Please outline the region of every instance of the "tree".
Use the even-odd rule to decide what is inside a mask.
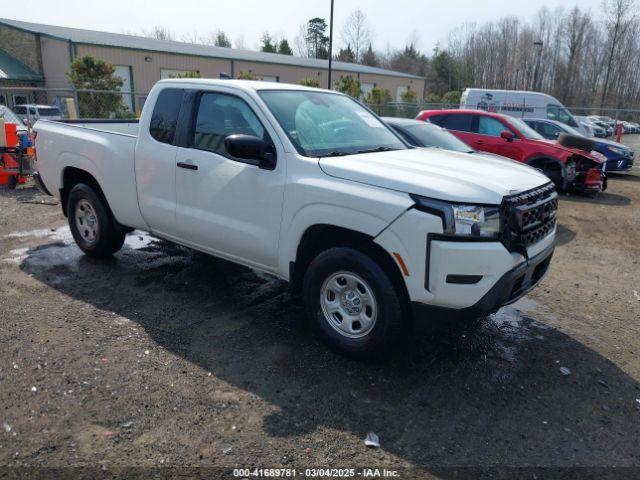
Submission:
[[[239,73],[237,78],[243,80],[258,80],[258,77],[256,76],[250,71],[245,72],[241,71]]]
[[[343,27],[341,36],[344,43],[346,43],[353,52],[355,62],[360,62],[365,52],[366,45],[370,43],[370,31],[367,25],[366,16],[361,10],[357,9],[348,16]]]
[[[602,88],[602,92],[600,106],[603,107],[606,103],[611,75],[613,64],[619,45],[625,36],[632,22],[630,21],[631,12],[636,0],[605,0],[603,4],[606,20],[606,31],[608,42],[607,63],[604,83]]]
[[[214,46],[227,48],[231,48],[232,44],[230,39],[224,31],[219,29],[215,32],[214,37],[214,43],[213,41]]]
[[[335,90],[348,95],[354,98],[358,99],[362,94],[360,83],[355,77],[349,75],[345,76],[341,75],[339,79],[334,86]]]
[[[413,103],[416,101],[417,97],[416,92],[411,89],[411,87],[410,87],[405,90],[405,91],[401,93],[400,98],[402,102],[407,103]]]
[[[328,59],[328,47],[329,39],[326,34],[327,26],[326,20],[316,17],[309,20],[301,29],[299,37],[297,40],[299,52],[304,56],[311,58]]]
[[[70,81],[77,90],[97,90],[101,92],[91,92],[81,91],[77,93],[79,114],[81,118],[128,118],[133,117],[133,113],[123,104],[122,94],[109,92],[121,90],[124,81],[115,75],[115,67],[111,64],[89,56],[75,58],[67,75]]]
[[[347,48],[344,48],[340,50],[338,54],[335,58],[339,61],[351,63],[355,63],[356,60],[354,51],[352,50],[350,45],[347,45]]]
[[[175,37],[172,31],[168,27],[160,26],[155,26],[149,31],[143,31],[143,36],[160,40],[173,41]]]
[[[455,105],[459,105],[460,103],[461,97],[461,93],[458,91],[450,91],[445,93],[442,97],[442,102],[445,103]]]
[[[200,72],[198,71],[187,71],[183,73],[169,75],[169,78],[201,78]]]
[[[361,64],[374,67],[380,67],[380,61],[377,55],[373,50],[371,43],[369,43],[368,49],[363,53],[360,62]]]
[[[388,90],[378,87],[374,87],[365,97],[364,101],[375,111],[380,114],[382,109],[382,105],[391,101],[391,96]]]
[[[427,68],[427,58],[418,50],[413,42],[411,42],[402,50],[392,54],[390,65],[391,69],[420,76],[425,76]]]
[[[320,82],[315,78],[304,78],[304,79],[300,81],[300,85],[317,88],[320,88]]]
[[[261,40],[262,44],[261,47],[261,51],[263,52],[272,53],[276,53],[277,49],[276,45],[268,31],[262,34]]]
[[[277,53],[285,55],[293,55],[293,52],[287,40],[283,38],[279,43],[278,46]]]

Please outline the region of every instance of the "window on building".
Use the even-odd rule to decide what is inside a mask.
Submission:
[[[150,134],[156,140],[162,143],[172,144],[174,140],[177,123],[184,92],[182,89],[167,88],[161,91],[156,101],[150,124]]]
[[[372,91],[375,86],[375,84],[371,83],[361,83],[361,89],[363,96],[364,97],[365,97]]]
[[[0,105],[2,105],[6,106],[7,104],[7,100],[6,95],[2,94],[0,96]]]

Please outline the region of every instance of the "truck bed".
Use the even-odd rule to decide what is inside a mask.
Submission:
[[[99,183],[117,219],[121,224],[136,227],[144,225],[138,206],[134,159],[139,124],[134,121],[86,121],[62,121],[38,120],[34,126],[34,130],[37,134],[35,143],[37,156],[36,167],[45,186],[53,194],[59,197],[59,191],[62,187],[65,171],[70,168],[77,168],[88,172],[96,179],[100,179]]]

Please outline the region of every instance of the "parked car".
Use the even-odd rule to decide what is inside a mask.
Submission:
[[[581,124],[592,131],[594,135],[589,135],[598,138],[605,138],[607,135],[607,130],[601,126],[592,121],[589,117],[583,116],[575,116],[574,118]]]
[[[603,155],[606,159],[605,172],[627,172],[631,170],[634,162],[634,152],[630,148],[623,144],[608,140],[598,139],[594,139],[594,150]],[[551,140],[557,139],[562,132],[570,135],[581,136],[578,131],[560,122],[550,120],[530,119],[523,119],[527,124],[545,138]]]
[[[43,118],[51,120],[58,120],[62,119],[62,115],[60,109],[54,106],[31,104],[27,104],[23,105],[14,106],[14,111],[25,125],[33,125],[38,119]]]
[[[174,79],[157,82],[146,100],[139,123],[121,123],[114,133],[113,122],[87,124],[39,120],[35,125],[39,187],[59,198],[75,241],[86,256],[107,257],[121,249],[127,231],[141,228],[165,239],[269,273],[290,282],[294,290],[301,291],[309,318],[324,341],[340,352],[356,356],[376,355],[388,350],[414,324],[441,318],[447,321],[482,316],[516,300],[537,285],[548,269],[554,247],[557,201],[554,185],[540,172],[508,160],[476,158],[469,154],[441,150],[411,148],[368,109],[344,94],[300,86],[231,80]]]
[[[593,115],[588,117],[587,117],[597,125],[605,129],[606,134],[606,138],[613,136],[615,132],[615,121],[602,120],[610,117],[601,117]]]
[[[518,118],[536,118],[557,120],[579,130],[586,136],[593,136],[591,132],[584,126],[579,124],[570,112],[554,97],[540,92],[507,90],[484,89],[468,88],[461,94],[460,109],[475,109],[502,114]]]
[[[393,117],[384,117],[381,119],[408,143],[412,146],[417,147],[432,147],[452,151],[464,153],[476,153],[471,147],[445,129],[436,125],[419,120]]]
[[[603,172],[604,160],[582,150],[561,145],[557,142],[546,140],[539,134],[520,119],[500,114],[477,110],[427,110],[419,113],[417,117],[420,120],[429,121],[447,129],[475,149],[500,155],[525,163],[542,171],[562,190],[573,190],[585,192],[596,192],[606,190],[606,178]]]

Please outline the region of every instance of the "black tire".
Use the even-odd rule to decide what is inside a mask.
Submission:
[[[15,176],[9,176],[7,185],[10,190],[13,190],[17,188],[18,182],[18,178]]]
[[[570,148],[576,148],[585,151],[590,152],[594,150],[595,145],[594,141],[588,138],[572,135],[565,133],[561,133],[558,137],[558,143],[563,146]]]
[[[112,216],[105,201],[94,190],[91,186],[84,184],[77,184],[72,189],[68,197],[67,210],[70,229],[75,241],[81,250],[89,257],[100,258],[110,257],[114,253],[120,250],[123,246],[126,234],[124,230],[120,227]],[[81,201],[81,208],[89,204],[93,211],[92,232],[95,232],[90,240],[87,236],[89,230],[80,231],[77,220],[76,208]]]
[[[391,353],[402,337],[403,328],[409,328],[409,322],[405,320],[399,294],[388,274],[369,256],[353,248],[337,247],[322,252],[311,262],[304,277],[303,288],[304,302],[308,317],[319,336],[330,348],[342,354],[356,358],[382,357]],[[331,320],[326,317],[321,305],[321,293],[324,282],[339,272],[350,274],[360,277],[372,292],[376,307],[375,321],[369,332],[358,338],[352,338],[338,331],[337,327],[332,326]]]

